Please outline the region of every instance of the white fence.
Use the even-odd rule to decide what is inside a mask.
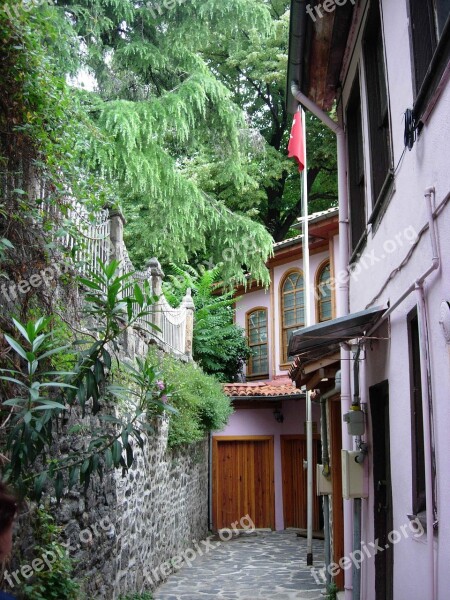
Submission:
[[[63,248],[70,253],[77,269],[82,275],[86,275],[92,270],[99,272],[98,258],[105,264],[116,258],[120,263],[121,274],[132,273],[132,279],[142,287],[146,284],[150,293],[158,298],[150,314],[137,320],[137,325],[166,350],[177,356],[188,359],[192,357],[193,302],[189,291],[178,308],[171,307],[162,293],[162,280],[164,275],[157,259],[152,258],[145,269],[140,271],[135,269],[129,257],[123,238],[123,217],[119,212],[105,209],[92,213],[75,201],[63,211],[44,204],[44,211],[57,226],[56,237]],[[135,316],[141,308],[136,303],[132,308]],[[132,295],[134,290],[130,289],[127,294]]]

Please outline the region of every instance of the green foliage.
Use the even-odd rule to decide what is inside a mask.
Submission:
[[[206,373],[216,376],[220,381],[227,382],[233,381],[241,373],[244,362],[249,358],[250,353],[243,329],[235,325],[233,321],[235,299],[233,291],[225,293],[220,290],[217,280],[220,275],[220,267],[198,273],[187,265],[184,270],[172,265],[172,272],[164,286],[166,296],[176,304],[185,293],[187,288],[191,288],[196,310],[195,314],[193,344],[193,355],[195,359]]]
[[[172,409],[162,399],[166,385],[159,381],[157,372],[147,361],[138,361],[137,368],[127,367],[131,387],[108,385],[107,378],[112,366],[112,350],[118,350],[117,341],[119,335],[141,318],[151,313],[153,298],[146,288],[142,289],[131,281],[132,274],[118,275],[118,262],[114,261],[107,265],[100,262],[98,272],[92,270],[90,277],[78,278],[88,292],[85,296],[85,317],[91,320],[90,333],[92,340],[76,340],[71,351],[76,350],[76,364],[71,372],[49,371],[49,362],[57,360],[68,348],[58,346],[58,337],[44,331],[51,321],[50,317],[30,321],[25,325],[14,318],[17,336],[3,335],[11,350],[9,367],[0,369],[0,380],[5,387],[5,394],[8,398],[1,403],[1,409],[11,411],[4,426],[7,433],[6,452],[10,460],[4,468],[5,478],[39,499],[46,484],[51,482],[57,499],[61,497],[66,486],[71,487],[79,482],[87,487],[93,474],[102,475],[104,468],[121,467],[126,471],[133,462],[132,437],[142,449],[143,443],[142,432],[152,432],[143,418],[147,412]],[[58,460],[51,459],[55,434],[70,407],[78,404],[84,414],[98,414],[101,408],[111,408],[111,400],[127,397],[129,410],[120,418],[112,414],[99,414],[101,426],[92,426],[86,432],[85,447]],[[76,436],[80,431],[77,426],[71,433]],[[133,305],[138,306],[139,311],[133,312]]]
[[[327,599],[330,600],[337,600],[337,594],[339,590],[335,583],[332,583],[328,586],[327,591]]]
[[[40,571],[35,570],[31,579],[26,581],[22,584],[21,591],[24,595],[26,600],[80,600],[80,586],[72,577],[73,563],[66,550],[58,541],[61,528],[54,524],[54,520],[45,510],[39,509],[33,522],[34,538],[37,543],[33,550],[34,554],[38,559],[47,553],[55,559],[49,570],[44,564],[44,569]]]
[[[171,405],[178,411],[170,416],[169,435],[169,446],[173,447],[187,443],[192,443],[202,440],[208,431],[221,430],[225,426],[230,415],[233,411],[228,397],[224,394],[221,384],[213,377],[204,373],[202,369],[193,363],[183,363],[168,355],[161,358],[155,350],[149,350],[149,361],[158,368],[163,375],[165,380],[170,382],[173,389],[171,399]]]

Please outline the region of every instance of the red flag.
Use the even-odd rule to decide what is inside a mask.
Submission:
[[[295,158],[298,163],[300,172],[304,170],[305,166],[305,142],[303,136],[303,128],[301,112],[299,111],[295,113],[288,147],[288,158]]]

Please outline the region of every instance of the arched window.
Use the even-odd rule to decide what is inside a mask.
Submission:
[[[319,269],[317,275],[316,284],[317,314],[318,322],[323,322],[332,319],[332,291],[330,285],[330,280],[331,274],[329,261],[326,261]]]
[[[247,327],[248,343],[251,351],[251,355],[248,362],[248,367],[247,374],[253,376],[259,376],[268,375],[269,371],[268,358],[268,336],[267,313],[267,309],[263,308],[250,311],[247,315]]]
[[[288,346],[290,337],[294,331],[304,326],[305,320],[305,309],[304,286],[303,274],[299,271],[294,271],[287,275],[281,287],[282,334],[283,360],[285,364],[288,360]]]

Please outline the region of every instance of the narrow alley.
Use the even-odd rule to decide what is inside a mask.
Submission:
[[[197,556],[190,567],[185,565],[176,573],[170,576],[166,583],[159,587],[154,596],[155,600],[204,600],[220,599],[253,600],[259,599],[270,600],[318,600],[324,597],[321,593],[325,586],[318,585],[306,562],[306,539],[298,536],[294,530],[276,532],[253,532],[240,535],[226,542],[214,537],[211,550],[201,556]],[[323,565],[323,540],[313,540],[314,563],[319,570]]]

